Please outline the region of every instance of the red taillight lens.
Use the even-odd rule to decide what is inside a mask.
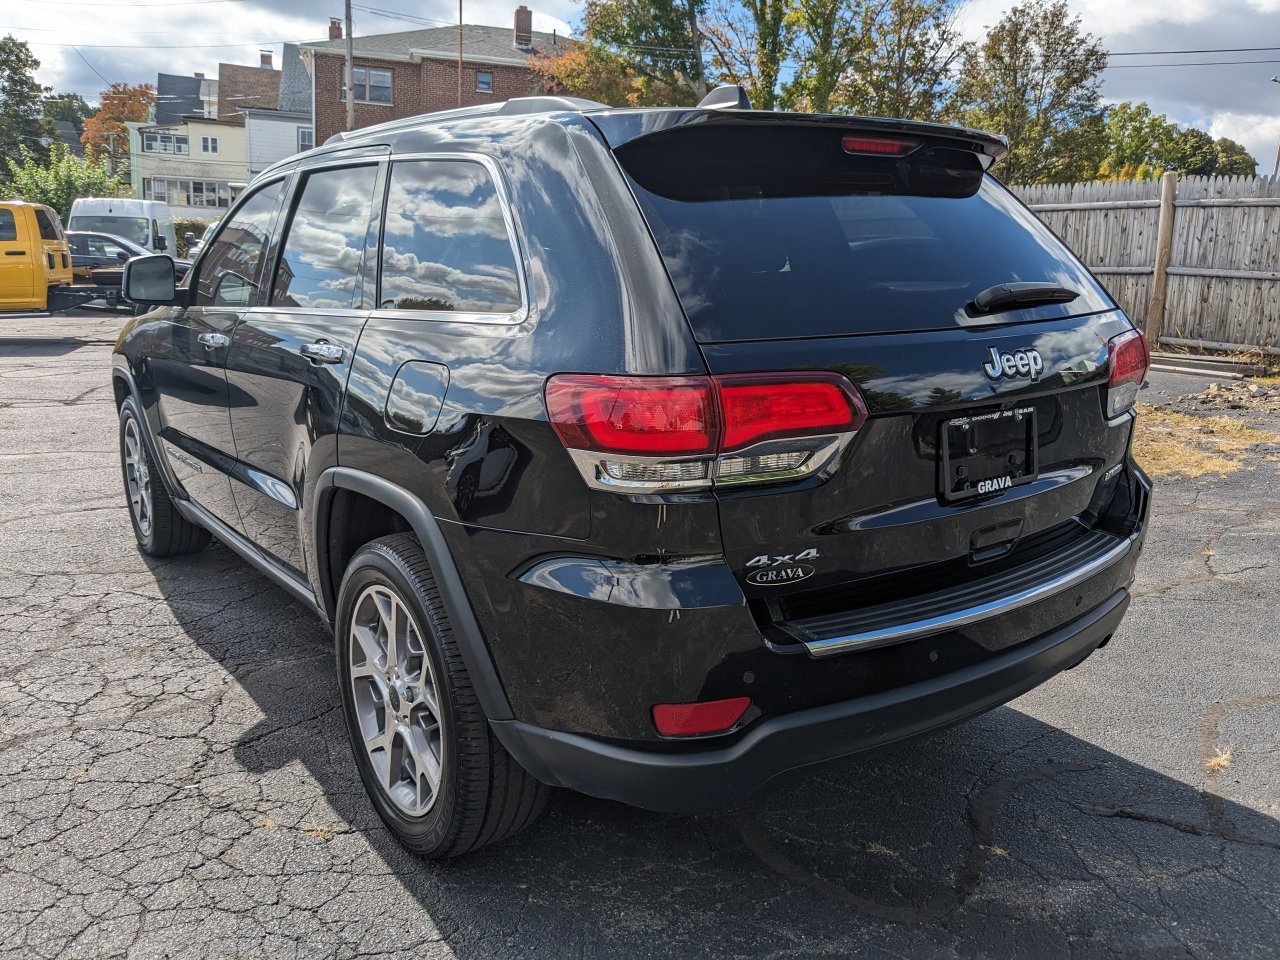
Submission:
[[[843,387],[843,379],[835,375],[797,379],[792,376],[746,376],[717,377],[724,419],[724,432],[721,449],[729,452],[765,440],[785,437],[848,432],[858,429],[867,417],[860,398]]]
[[[904,156],[912,152],[920,146],[919,141],[882,137],[876,137],[853,135],[845,135],[842,139],[842,146],[845,152],[853,154],[865,154],[885,156]]]
[[[546,401],[550,421],[590,486],[621,492],[708,489],[712,483],[753,483],[795,478],[829,464],[866,419],[867,410],[857,390],[843,377],[834,373],[813,373],[670,377],[618,377],[570,374],[551,376],[546,385]]]
[[[1134,329],[1113,338],[1107,343],[1109,372],[1107,395],[1107,417],[1113,418],[1129,410],[1135,403],[1149,366],[1149,352],[1146,339],[1142,332]]]
[[[550,421],[567,447],[623,455],[691,455],[713,453],[719,433],[719,418],[711,380],[705,377],[645,378],[562,375],[547,381],[546,397]]]
[[[676,704],[657,704],[652,709],[653,719],[656,729],[664,736],[686,736],[724,732],[736,725],[750,706],[750,697],[737,697],[723,700]]]

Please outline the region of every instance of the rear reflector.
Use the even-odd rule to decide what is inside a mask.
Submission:
[[[1109,359],[1109,374],[1106,401],[1108,419],[1116,417],[1132,408],[1135,403],[1149,366],[1149,354],[1146,339],[1142,332],[1135,329],[1112,338],[1107,344]]]
[[[662,736],[689,736],[724,732],[735,726],[749,708],[751,701],[747,696],[721,700],[676,704],[659,704],[652,707],[653,720],[656,728]]]
[[[590,486],[622,492],[706,489],[714,482],[749,483],[792,478],[824,467],[866,420],[867,409],[858,391],[842,376],[831,371],[682,377],[620,377],[572,374],[552,376],[545,387],[549,420]]]
[[[890,156],[904,156],[916,150],[920,145],[919,141],[882,137],[876,137],[853,135],[845,135],[842,139],[842,145],[845,153],[856,154]]]

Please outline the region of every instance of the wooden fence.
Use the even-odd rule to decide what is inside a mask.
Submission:
[[[1014,190],[1086,262],[1138,325],[1145,329],[1152,343],[1240,350],[1259,348],[1280,355],[1280,179],[1265,177],[1228,177],[1180,178],[1168,173],[1162,180],[1105,182],[1021,187]]]

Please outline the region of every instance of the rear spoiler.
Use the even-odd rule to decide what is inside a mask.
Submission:
[[[601,110],[587,114],[613,149],[652,135],[694,125],[790,125],[840,128],[850,132],[890,136],[905,136],[934,145],[969,151],[978,155],[985,170],[1008,152],[1007,139],[1001,136],[965,127],[886,118],[795,113],[721,108],[672,108]]]

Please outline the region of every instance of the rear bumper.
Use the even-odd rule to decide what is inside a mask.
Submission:
[[[942,728],[983,712],[1023,694],[1063,670],[1078,664],[1115,632],[1129,604],[1129,591],[1121,588],[1085,615],[1001,655],[940,677],[850,701],[799,711],[761,722],[729,747],[682,753],[665,753],[624,747],[579,734],[555,731],[514,720],[491,722],[502,744],[535,776],[549,784],[658,811],[693,812],[714,809],[746,798],[772,777],[789,770],[867,750]]]

